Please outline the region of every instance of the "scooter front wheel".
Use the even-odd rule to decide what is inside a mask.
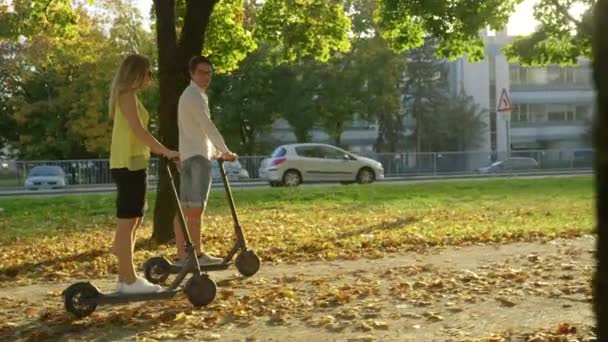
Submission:
[[[187,297],[194,307],[198,307],[205,306],[212,302],[215,298],[217,290],[217,287],[214,281],[205,274],[199,275],[193,275],[186,283],[184,289]]]
[[[254,275],[259,270],[261,261],[254,251],[250,250],[246,250],[239,253],[235,261],[235,265],[240,273],[244,276],[248,277]]]
[[[153,257],[145,262],[143,266],[145,278],[150,282],[154,284],[159,284],[164,282],[168,277],[170,273],[170,262],[163,257]]]
[[[67,288],[63,293],[65,310],[80,318],[90,315],[97,307],[96,299],[100,296],[99,290],[89,282],[78,282]]]

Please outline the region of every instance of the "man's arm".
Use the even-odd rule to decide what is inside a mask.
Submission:
[[[229,149],[226,145],[224,140],[217,128],[210,118],[208,114],[209,109],[207,104],[201,96],[189,96],[187,103],[188,110],[193,113],[192,118],[200,130],[202,132],[206,135],[214,146],[222,153],[230,153]]]

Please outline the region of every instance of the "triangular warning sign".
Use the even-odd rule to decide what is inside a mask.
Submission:
[[[512,105],[509,97],[507,92],[505,88],[503,88],[501,96],[499,101],[498,104],[497,112],[504,112],[511,111],[512,109]]]

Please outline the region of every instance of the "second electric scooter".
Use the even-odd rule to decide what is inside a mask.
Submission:
[[[260,260],[254,251],[248,249],[242,228],[239,222],[231,190],[225,169],[223,160],[219,158],[218,162],[223,183],[234,224],[235,238],[234,244],[231,250],[223,259],[221,263],[209,265],[200,265],[201,271],[214,271],[227,269],[232,263],[233,257],[239,252],[234,263],[238,271],[244,276],[248,277],[253,275],[260,269]],[[164,257],[153,257],[145,262],[143,266],[145,278],[152,283],[157,284],[164,282],[170,274],[176,274],[181,272],[182,268],[172,263]]]

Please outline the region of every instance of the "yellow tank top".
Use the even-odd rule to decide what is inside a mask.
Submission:
[[[110,169],[126,168],[132,171],[147,169],[150,156],[150,151],[148,147],[136,137],[128,123],[127,119],[123,114],[117,101],[115,105],[115,113],[113,123],[112,137],[110,155]],[[143,127],[147,129],[149,121],[149,113],[136,97],[138,116]]]

